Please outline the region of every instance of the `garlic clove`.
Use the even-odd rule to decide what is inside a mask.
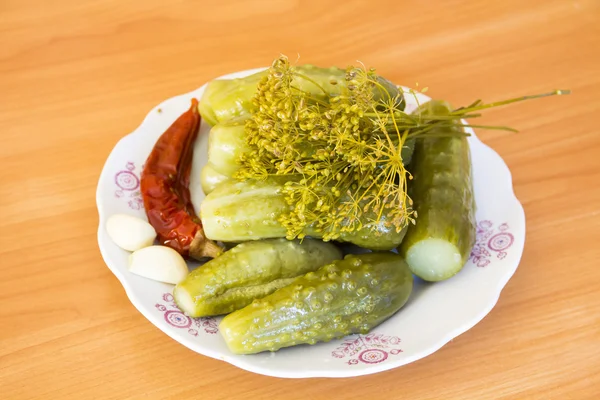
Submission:
[[[129,257],[129,271],[135,274],[158,281],[167,283],[176,284],[182,281],[186,277],[189,272],[185,261],[181,255],[175,250],[165,246],[151,246],[143,248],[132,253]]]
[[[145,220],[126,214],[114,214],[107,219],[106,228],[109,236],[115,244],[125,250],[130,251],[135,251],[153,245],[157,235],[153,227]]]

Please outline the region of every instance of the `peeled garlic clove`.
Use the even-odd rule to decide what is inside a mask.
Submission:
[[[157,236],[155,230],[147,221],[130,215],[122,214],[116,214],[109,217],[106,224],[106,228],[109,236],[113,242],[123,249],[129,251],[135,251],[152,245]]]
[[[171,248],[164,246],[151,246],[143,248],[132,253],[129,257],[129,271],[136,274],[147,278],[166,283],[177,284],[183,280],[187,276],[188,272],[187,264],[181,255]]]

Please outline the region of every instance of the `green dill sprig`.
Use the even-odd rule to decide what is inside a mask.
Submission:
[[[464,127],[482,127],[463,123],[463,118],[477,118],[481,110],[532,98],[567,93],[562,91],[486,104],[480,100],[444,115],[407,114],[404,110],[404,100],[401,93],[390,93],[382,84],[374,69],[347,67],[344,82],[329,82],[340,86],[340,93],[332,95],[309,77],[297,72],[284,55],[274,61],[267,75],[260,80],[253,104],[256,110],[244,126],[250,151],[243,154],[239,160],[240,168],[236,174],[237,179],[265,179],[273,175],[287,176],[288,181],[282,190],[291,212],[281,216],[279,221],[287,230],[287,238],[303,238],[308,230],[319,233],[325,240],[335,240],[344,232],[357,232],[365,227],[393,229],[398,232],[417,217],[407,192],[408,180],[413,179],[403,163],[403,152],[409,140],[437,135],[441,131],[448,132],[447,136],[465,136]],[[323,95],[316,96],[300,89],[297,84],[301,80],[306,80],[319,87]],[[511,129],[502,127],[486,127],[498,129]]]

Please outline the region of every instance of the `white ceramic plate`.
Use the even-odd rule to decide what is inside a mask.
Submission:
[[[219,318],[191,319],[178,310],[171,294],[173,286],[157,282],[129,273],[127,269],[128,252],[120,249],[107,236],[105,224],[108,217],[118,212],[145,218],[139,186],[141,168],[159,136],[188,108],[192,97],[201,98],[204,86],[192,92],[166,100],[152,110],[136,130],[119,141],[108,158],[101,174],[97,189],[97,205],[99,213],[98,243],[105,262],[123,285],[130,300],[145,317],[170,337],[199,354],[222,360],[249,371],[272,376],[294,378],[317,377],[351,377],[392,369],[430,355],[452,339],[474,326],[494,307],[503,288],[517,268],[523,250],[525,238],[525,218],[523,209],[513,192],[510,172],[501,158],[473,134],[469,139],[471,148],[478,223],[477,241],[469,261],[460,273],[448,281],[432,284],[417,281],[409,302],[394,316],[367,335],[355,335],[327,343],[283,349],[277,352],[242,356],[230,354],[218,331]],[[200,186],[199,171],[206,161],[207,142],[209,126],[203,122],[195,147],[190,190],[197,211],[204,197]],[[243,77],[258,70],[230,74],[223,78]],[[407,96],[408,106],[413,107],[411,96]],[[420,94],[422,103],[429,99]]]

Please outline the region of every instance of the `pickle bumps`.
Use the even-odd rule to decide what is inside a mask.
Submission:
[[[399,255],[389,252],[382,252],[348,256],[307,274],[263,299],[253,301],[250,305],[225,317],[220,324],[220,330],[230,350],[237,354],[251,354],[266,351],[275,351],[281,348],[302,344],[314,344],[320,341],[327,341],[355,333],[365,333],[377,326],[395,313],[407,302],[413,287],[412,275],[406,263]]]

